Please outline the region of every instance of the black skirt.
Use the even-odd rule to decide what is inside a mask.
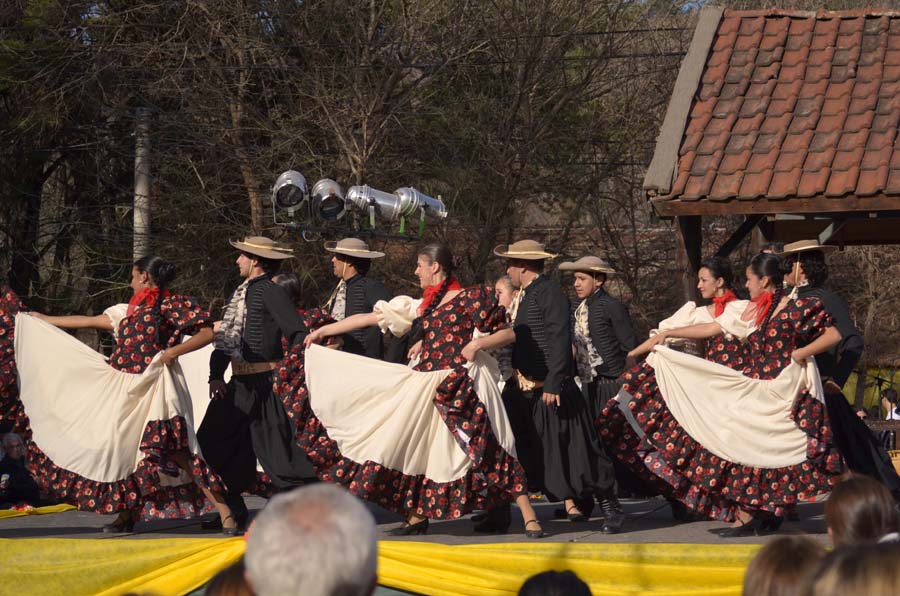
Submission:
[[[592,381],[581,388],[587,401],[589,413],[592,421],[596,420],[609,400],[617,395],[622,385],[616,378],[603,377],[598,375]]]
[[[573,381],[567,380],[562,387],[560,407],[546,406],[542,401],[543,390],[523,391],[518,388],[514,378],[505,385],[502,395],[515,439],[518,459],[525,470],[530,490],[542,491],[550,501],[591,498],[594,494],[602,496],[615,488],[615,477],[612,463],[600,444],[586,403],[583,396]]]
[[[855,413],[841,392],[825,390],[825,404],[830,421],[835,445],[851,471],[871,477],[881,482],[892,492],[900,493],[900,480],[886,451],[866,424]]]
[[[211,402],[197,434],[199,444],[206,460],[221,477],[232,494],[244,492],[255,480],[257,459],[275,487],[282,490],[315,481],[316,477],[313,466],[295,440],[294,427],[287,415],[281,402],[272,391],[273,381],[271,372],[236,376],[228,383],[228,391],[226,397]]]

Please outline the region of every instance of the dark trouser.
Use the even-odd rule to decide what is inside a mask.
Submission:
[[[552,502],[567,499],[589,499],[596,495],[605,495],[615,488],[615,480],[612,463],[602,448],[584,398],[572,380],[566,380],[560,393],[561,403],[559,407],[545,405],[542,400],[543,389],[521,391],[513,379],[504,386],[503,399],[515,438],[517,454],[528,479],[529,487],[542,490]]]
[[[315,480],[315,472],[309,460],[296,443],[293,423],[289,420],[281,402],[272,391],[272,372],[234,376],[228,385],[228,391],[224,398],[211,401],[203,421],[197,432],[197,438],[206,461],[222,478],[228,488],[226,503],[233,507],[232,503],[243,505],[240,496],[256,479],[256,463],[258,459],[274,486],[281,490],[289,489]]]

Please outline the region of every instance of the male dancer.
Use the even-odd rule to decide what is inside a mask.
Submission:
[[[282,338],[291,346],[302,343],[308,332],[286,292],[270,279],[284,259],[293,258],[292,251],[265,237],[247,237],[243,241],[230,243],[241,252],[236,260],[240,275],[245,281],[237,288],[225,310],[222,323],[215,335],[215,349],[210,360],[210,404],[197,435],[204,457],[225,482],[228,488],[227,502],[234,512],[239,530],[246,525],[248,513],[240,494],[255,481],[257,458],[275,487],[284,490],[315,480],[314,468],[296,443],[293,424],[289,419],[280,400],[273,392],[273,371],[283,357]],[[228,384],[224,384],[224,373],[230,361],[233,376]],[[205,527],[217,527],[215,520]]]

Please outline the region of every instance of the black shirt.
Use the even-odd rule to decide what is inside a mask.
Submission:
[[[604,361],[596,370],[598,374],[606,377],[617,378],[624,370],[627,353],[637,345],[637,341],[633,331],[627,307],[623,303],[609,295],[602,288],[587,298],[588,318],[589,330],[592,344]]]
[[[828,351],[816,356],[817,366],[823,379],[832,378],[841,388],[845,384],[864,350],[864,341],[852,320],[847,303],[839,295],[820,287],[803,286],[798,289],[798,296],[802,298],[817,297],[822,301],[825,311],[833,317],[835,326],[841,334],[841,340],[837,346]]]
[[[358,274],[346,281],[346,297],[345,316],[372,312],[376,302],[383,300],[388,301],[390,297],[387,290],[381,282]],[[382,334],[380,328],[376,325],[352,331],[344,335],[344,342],[343,351],[379,359],[383,358],[383,349]]]
[[[0,492],[0,501],[13,504],[24,502],[33,505],[39,505],[40,495],[39,487],[29,473],[24,464],[24,460],[16,460],[7,456],[0,461],[0,476],[5,475],[9,476],[6,489]]]
[[[565,380],[571,377],[573,369],[573,359],[571,349],[571,329],[569,301],[558,285],[547,278],[540,276],[524,289],[513,326],[515,337],[512,359],[513,366],[530,380],[544,381],[543,392],[559,394]]]
[[[308,333],[307,329],[285,290],[273,282],[267,273],[250,280],[246,294],[246,315],[241,344],[242,358],[248,362],[277,362],[283,357],[282,337],[292,346],[302,342]],[[229,355],[215,349],[210,359],[210,380],[223,380],[224,372],[230,361]]]

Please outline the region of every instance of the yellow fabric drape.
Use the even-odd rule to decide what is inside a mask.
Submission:
[[[595,596],[616,594],[666,596],[708,595],[713,596],[740,595],[744,570],[760,545],[634,544],[580,544],[544,542],[537,544],[489,544],[456,546],[394,541],[379,543],[379,585],[427,595],[506,596],[516,594],[525,578],[545,570],[572,570],[589,583]],[[15,593],[25,595],[116,595],[130,591],[168,596],[183,595],[205,584],[216,573],[241,558],[246,543],[240,539],[203,539],[179,538],[138,540],[102,539],[0,539],[0,586],[15,586]]]
[[[881,404],[880,390],[888,388],[889,384],[885,383],[880,388],[875,381],[874,377],[878,377],[887,381],[895,386],[900,383],[900,371],[890,369],[874,368],[870,368],[867,373],[868,377],[865,381],[871,385],[865,388],[863,395],[864,403],[864,407],[869,408]],[[852,406],[854,404],[858,380],[858,374],[854,372],[850,376],[845,384],[842,392]]]
[[[18,510],[0,510],[0,519],[4,519],[18,517],[28,515],[39,515],[56,513],[68,511],[76,509],[74,506],[66,504],[59,504],[61,505],[56,505],[34,508],[20,511]]]

